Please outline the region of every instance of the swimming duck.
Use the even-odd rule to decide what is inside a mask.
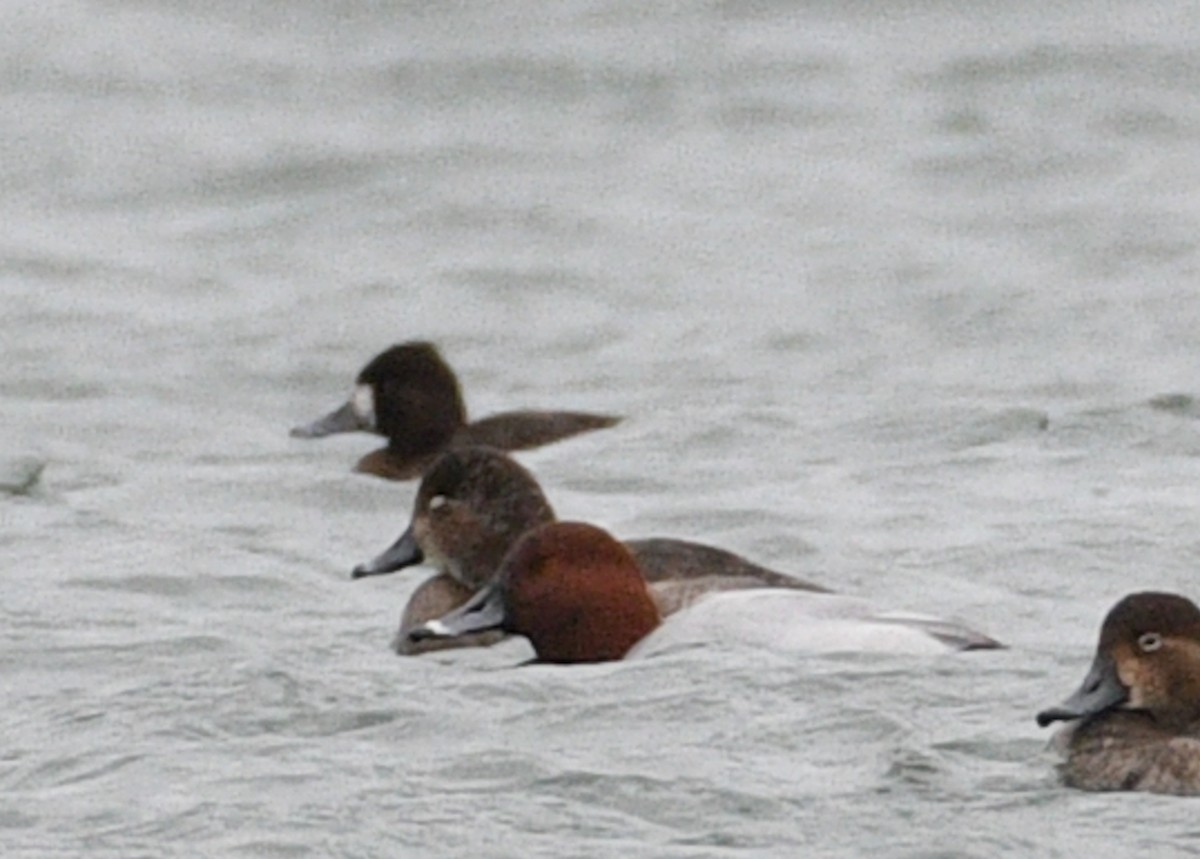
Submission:
[[[762,644],[784,650],[812,652],[844,651],[926,653],[999,647],[994,640],[951,623],[931,618],[874,612],[861,601],[829,594],[776,589],[748,590],[715,594],[665,621],[630,550],[599,527],[582,523],[553,521],[527,532],[506,556],[495,579],[455,611],[411,629],[408,636],[417,642],[501,630],[528,638],[540,662],[563,663],[601,662],[648,655],[679,644],[702,640]],[[761,610],[775,604],[781,610],[768,616]],[[680,636],[680,624],[694,627]]]
[[[386,436],[388,445],[361,458],[354,470],[393,480],[406,480],[419,476],[439,452],[456,445],[485,444],[505,450],[521,450],[539,446],[585,432],[613,426],[619,421],[618,417],[586,413],[551,411],[507,411],[469,423],[458,379],[431,342],[408,342],[391,347],[375,357],[359,372],[353,393],[346,403],[314,422],[291,429],[293,438],[318,438],[341,432],[364,431]]]
[[[415,499],[411,523],[394,544],[374,559],[354,568],[353,579],[388,573],[423,562],[436,568],[439,573],[418,586],[406,607],[393,647],[406,654],[447,646],[467,646],[494,642],[498,636],[445,643],[437,641],[413,642],[407,631],[460,605],[493,578],[508,550],[531,528],[556,520],[553,509],[534,476],[506,453],[489,447],[476,446],[451,450],[441,455],[423,477]],[[661,614],[670,615],[712,591],[764,587],[825,591],[820,586],[762,567],[723,549],[672,538],[630,540],[626,544],[651,586],[652,596]]]
[[[1096,791],[1132,790],[1171,794],[1200,794],[1200,610],[1191,600],[1172,593],[1142,592],[1126,596],[1111,609],[1103,623],[1095,657],[1081,687],[1062,704],[1037,714],[1037,723],[1044,728],[1057,721],[1070,723],[1055,737],[1055,745],[1066,754],[1059,772],[1067,786]]]

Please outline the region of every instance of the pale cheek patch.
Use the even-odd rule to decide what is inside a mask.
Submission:
[[[374,391],[372,385],[364,384],[356,386],[350,399],[351,407],[362,425],[370,429],[375,429],[376,424]]]
[[[447,565],[445,555],[437,541],[436,536],[430,528],[426,517],[422,516],[415,519],[413,523],[413,535],[425,558],[425,564],[443,570]]]
[[[1120,682],[1128,691],[1129,700],[1125,706],[1135,708],[1142,706],[1143,690],[1141,680],[1141,672],[1138,659],[1129,652],[1127,648],[1117,646],[1112,654],[1116,669],[1117,676]]]
[[[1152,709],[1163,704],[1164,691],[1159,673],[1148,662],[1148,658],[1140,658],[1127,651],[1122,651],[1117,662],[1117,670],[1118,678],[1128,691],[1128,701],[1125,706],[1134,709]]]
[[[426,623],[424,627],[428,632],[438,636],[445,636],[449,634],[449,629],[439,620],[433,620]]]

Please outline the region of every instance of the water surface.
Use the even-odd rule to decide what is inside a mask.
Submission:
[[[0,470],[0,543],[4,548],[0,816],[5,856],[650,856],[1191,856],[1200,838],[1187,800],[1085,794],[1058,787],[1034,714],[1081,680],[1103,612],[1130,589],[1196,590],[1200,410],[1196,377],[1200,211],[1200,12],[1189,3],[703,3],[498,4],[59,2],[0,6],[0,182],[5,457]],[[290,440],[286,429],[340,402],[359,366],[389,343],[433,339],[460,373],[472,413],[551,405],[625,414],[622,426],[523,455],[563,516],[599,522],[620,535],[698,538],[879,603],[961,617],[1010,643],[1010,650],[945,658],[811,657],[700,647],[629,665],[509,668],[529,652],[517,641],[493,650],[400,660],[386,649],[406,596],[424,573],[350,583],[349,568],[384,547],[405,524],[414,489],[348,473],[372,439]]]

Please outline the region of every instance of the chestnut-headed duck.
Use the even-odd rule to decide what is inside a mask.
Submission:
[[[503,560],[497,577],[458,609],[410,630],[409,637],[417,641],[447,639],[499,630],[528,638],[539,662],[560,663],[600,662],[653,654],[672,647],[704,641],[760,645],[786,651],[924,653],[999,647],[994,640],[946,621],[872,611],[863,601],[829,594],[776,589],[748,590],[710,595],[686,611],[664,620],[631,551],[602,529],[584,523],[558,522],[541,525],[523,536]]]
[[[371,360],[358,375],[352,395],[346,403],[315,422],[293,428],[290,435],[299,438],[318,438],[338,433],[364,430],[387,437],[388,445],[361,458],[354,470],[392,480],[407,480],[420,476],[439,452],[457,445],[484,444],[505,450],[521,450],[536,447],[588,431],[610,427],[619,422],[618,417],[588,413],[526,410],[501,413],[469,423],[458,379],[433,344],[426,342],[411,342],[394,345]]]
[[[1057,720],[1069,723],[1055,738],[1055,744],[1066,756],[1059,770],[1065,785],[1086,790],[1101,791],[1131,790],[1184,795],[1200,795],[1200,609],[1190,600],[1171,593],[1145,592],[1125,596],[1109,612],[1102,625],[1095,658],[1080,688],[1061,705],[1037,714],[1037,723],[1044,728]]]
[[[413,642],[408,631],[459,606],[493,578],[507,552],[529,529],[555,520],[555,513],[534,476],[511,457],[493,448],[477,446],[451,450],[440,456],[423,477],[415,499],[411,523],[395,543],[374,559],[353,569],[353,579],[388,573],[423,562],[437,569],[437,574],[417,587],[406,607],[393,646],[402,655],[450,646],[471,646],[495,641],[494,634],[485,642],[470,638],[448,642],[433,640]],[[648,538],[625,542],[649,583],[652,595],[662,615],[670,615],[712,591],[767,587],[825,591],[817,585],[762,567],[728,551],[698,543],[669,538]]]

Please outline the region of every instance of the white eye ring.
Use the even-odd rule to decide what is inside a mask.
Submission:
[[[1159,650],[1163,644],[1162,636],[1156,632],[1147,632],[1138,637],[1137,643],[1139,647],[1143,652],[1150,653]]]
[[[431,510],[436,510],[444,507],[447,503],[447,497],[439,493],[431,498],[428,503],[428,508]]]

